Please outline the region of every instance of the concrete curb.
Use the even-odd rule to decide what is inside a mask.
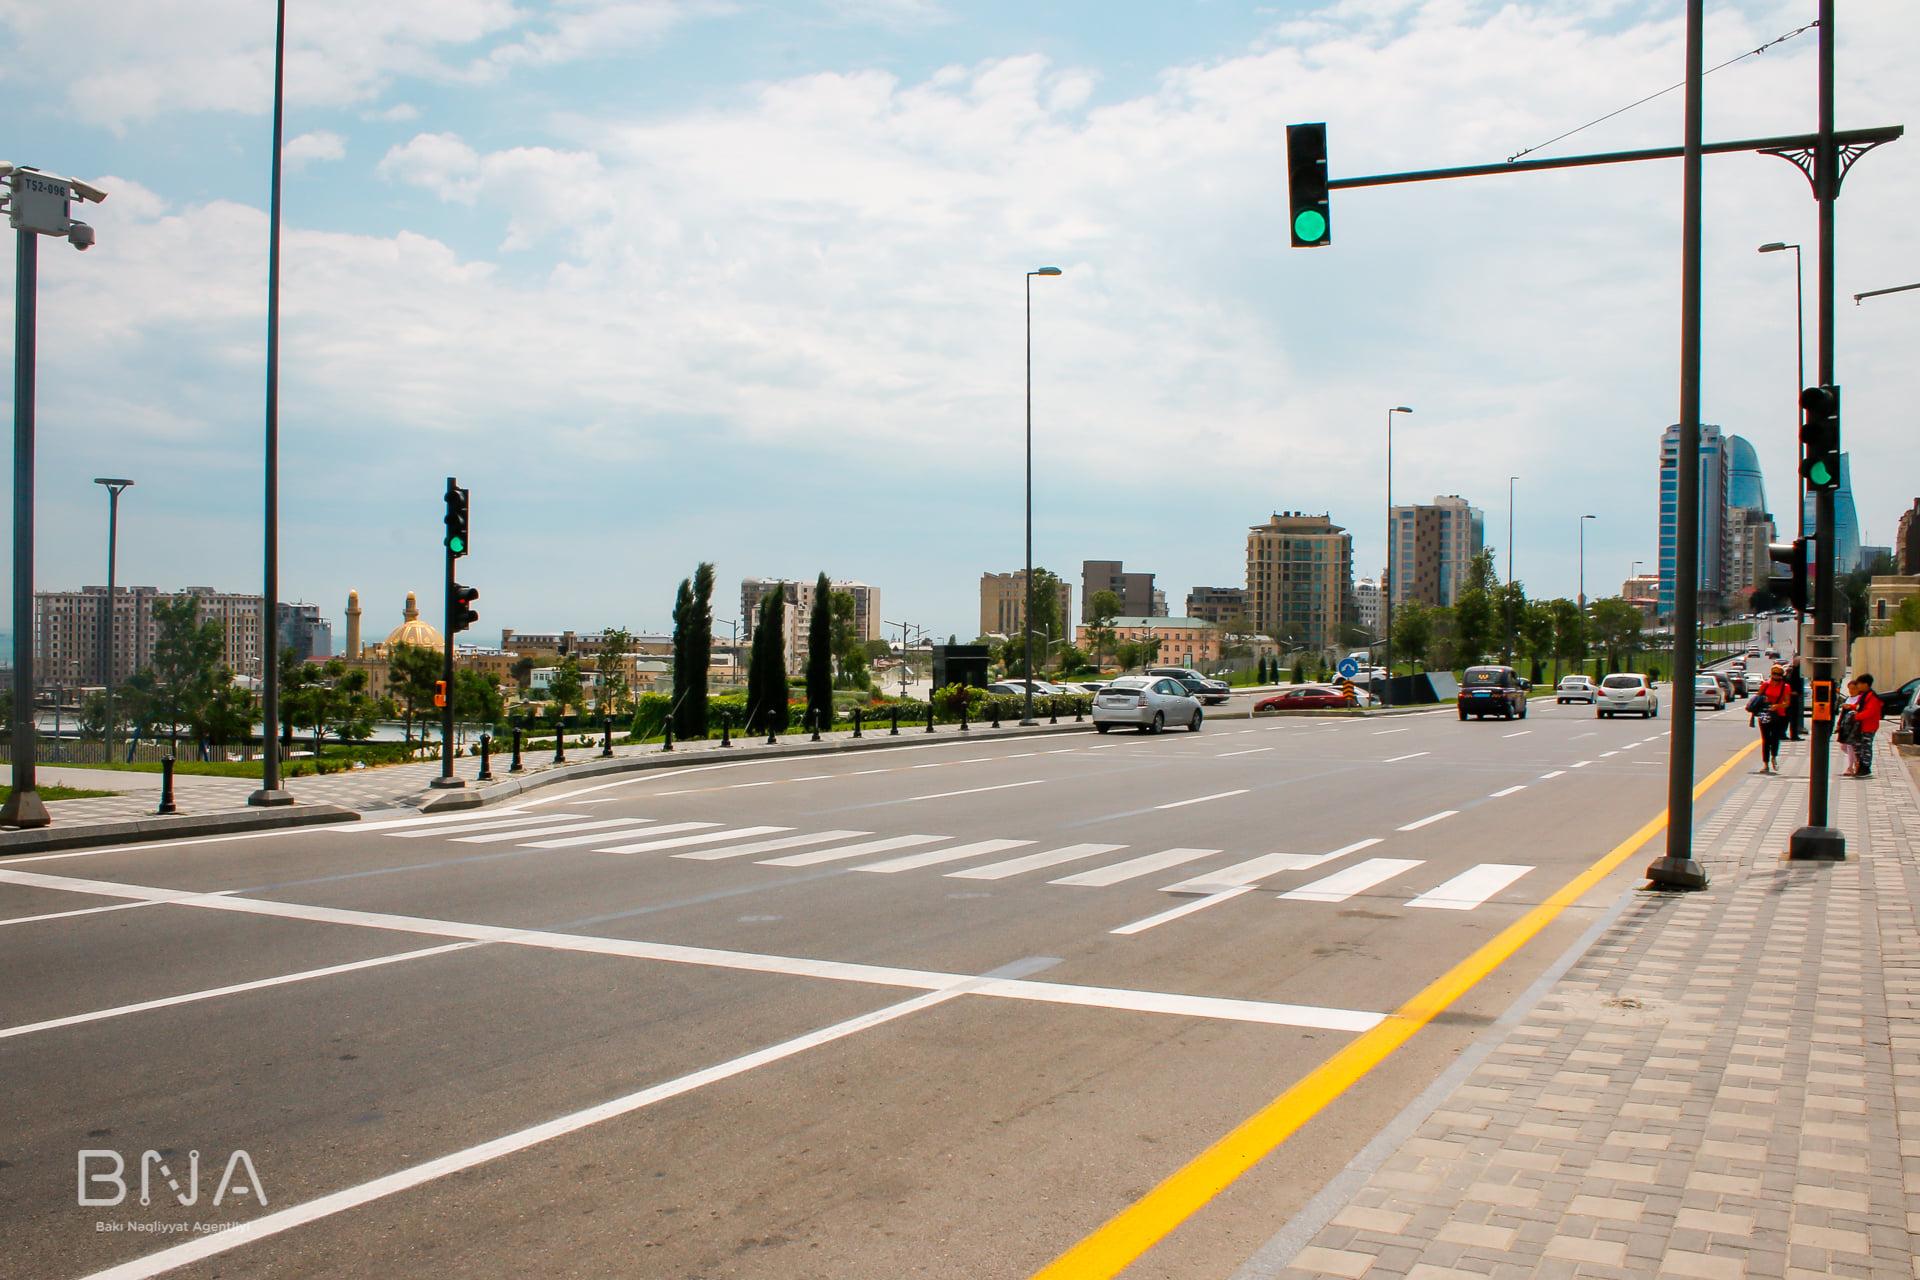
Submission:
[[[180,815],[154,815],[137,819],[25,830],[0,831],[0,856],[55,851],[85,846],[100,846],[192,837],[213,836],[359,820],[358,812],[334,805],[302,804],[276,808]]]

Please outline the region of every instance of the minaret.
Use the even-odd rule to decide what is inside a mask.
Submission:
[[[410,590],[407,594],[403,615],[403,621],[408,622],[415,620],[420,616],[415,593]]]
[[[346,656],[350,659],[357,659],[361,657],[361,621],[362,611],[357,590],[350,590],[346,612]]]

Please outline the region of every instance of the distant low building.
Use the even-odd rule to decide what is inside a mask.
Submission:
[[[1248,605],[1246,590],[1242,587],[1195,586],[1191,589],[1186,598],[1185,616],[1224,625],[1246,616]]]
[[[1214,624],[1201,619],[1188,617],[1122,616],[1112,620],[1109,628],[1113,634],[1113,644],[1158,640],[1160,648],[1154,662],[1165,665],[1191,666],[1204,671],[1216,667],[1221,657],[1221,629]],[[1077,631],[1078,646],[1091,653],[1093,649],[1092,627],[1082,625]]]
[[[1087,560],[1083,562],[1081,622],[1093,621],[1091,611],[1093,597],[1100,591],[1110,591],[1120,600],[1120,613],[1135,616],[1155,615],[1165,611],[1155,607],[1156,596],[1164,603],[1164,593],[1156,591],[1154,574],[1150,572],[1126,572],[1121,561]]]
[[[1025,612],[1026,578],[1024,570],[1008,573],[983,573],[980,582],[980,625],[978,634],[1008,636],[1018,633],[1023,629]],[[1057,580],[1056,597],[1062,626],[1070,628],[1072,616],[1072,586],[1064,580]]]

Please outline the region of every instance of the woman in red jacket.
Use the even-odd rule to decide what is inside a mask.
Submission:
[[[1784,666],[1776,664],[1772,667],[1769,678],[1761,687],[1758,695],[1764,706],[1758,715],[1763,763],[1761,773],[1778,773],[1777,760],[1781,741],[1788,727],[1787,715],[1792,696],[1790,686],[1786,683]]]
[[[1873,676],[1868,672],[1855,677],[1851,689],[1856,699],[1854,707],[1852,745],[1857,767],[1842,775],[1860,778],[1871,777],[1873,754],[1873,740],[1882,719],[1882,703],[1873,689]]]

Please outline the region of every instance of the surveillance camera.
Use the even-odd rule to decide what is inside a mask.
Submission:
[[[68,232],[68,238],[71,245],[78,250],[84,251],[95,243],[95,233],[93,227],[83,222],[71,220]]]
[[[83,201],[98,203],[103,202],[107,197],[107,193],[89,183],[77,178],[68,179],[72,193]]]

